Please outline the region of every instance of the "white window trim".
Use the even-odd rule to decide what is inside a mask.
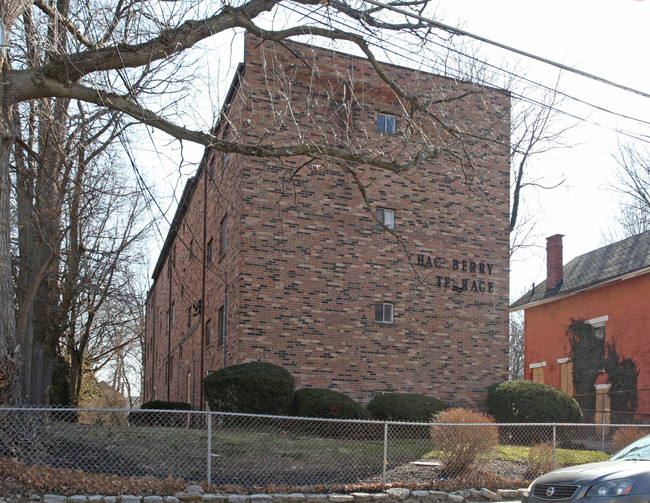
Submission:
[[[611,385],[612,384],[597,384],[596,386],[595,384],[595,389],[598,390],[610,389]]]
[[[535,368],[544,367],[547,365],[546,361],[541,362],[533,363],[529,364],[529,368],[533,369]]]
[[[379,303],[375,303],[375,309],[377,304],[381,304],[382,305],[382,313],[384,312],[385,307],[383,307],[383,306],[388,305],[392,306],[391,307],[391,319],[390,321],[380,320],[374,319],[374,322],[379,324],[383,324],[390,325],[394,324],[395,312],[395,310],[394,303],[390,302],[377,302]]]
[[[572,361],[572,358],[570,357],[564,357],[566,358],[561,358],[557,359],[557,363],[560,364],[564,364]]]
[[[397,132],[396,121],[397,117],[395,115],[387,113],[378,113],[377,120],[382,116],[384,121],[383,129],[379,129],[379,124],[377,124],[378,128],[378,132],[385,134],[394,134]],[[387,123],[389,119],[392,119],[392,131],[388,131]]]
[[[608,320],[609,319],[608,315],[607,315],[599,317],[588,320],[585,322],[595,327],[604,325]]]

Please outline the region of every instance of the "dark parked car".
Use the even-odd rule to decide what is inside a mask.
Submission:
[[[574,466],[557,470],[541,476],[531,483],[527,494],[522,499],[523,503],[575,502],[594,503],[648,503],[650,499],[650,434],[634,442],[612,456],[607,461]]]

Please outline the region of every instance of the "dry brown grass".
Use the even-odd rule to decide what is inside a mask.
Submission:
[[[650,432],[647,428],[633,427],[624,427],[619,429],[612,435],[612,447],[615,452],[620,450],[636,440],[646,435]]]
[[[544,443],[536,444],[530,447],[528,457],[528,465],[525,477],[532,480],[543,474],[553,470],[553,446],[549,441]]]

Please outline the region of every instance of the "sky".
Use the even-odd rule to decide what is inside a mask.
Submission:
[[[567,99],[562,106],[567,112],[588,119],[580,122],[571,120],[573,126],[564,139],[571,148],[558,148],[534,160],[529,167],[531,176],[552,184],[563,183],[552,190],[529,191],[525,196],[525,204],[536,217],[532,247],[517,254],[511,264],[510,299],[514,300],[545,279],[545,238],[558,233],[564,235],[564,262],[603,245],[615,224],[614,219],[619,207],[620,194],[613,190],[619,141],[630,140],[616,131],[623,130],[650,135],[650,126],[639,124],[616,115],[622,114],[650,121],[650,99],[564,72],[560,76],[561,91],[590,105],[582,105]],[[598,76],[650,94],[650,67],[647,63],[647,51],[650,46],[650,0],[440,0],[433,5],[435,19],[474,34]],[[516,67],[533,80],[553,86],[558,77],[558,69],[497,49],[484,49],[484,53],[492,63],[520,61]],[[162,180],[155,182],[172,187],[179,196],[187,175],[192,174],[204,149],[195,147],[185,153],[188,163],[182,168],[175,168]],[[229,54],[229,67],[238,62],[242,52],[225,42],[215,41],[214,53]],[[227,89],[230,79],[215,62],[212,69],[208,60],[205,66],[211,80],[220,82],[218,89]],[[206,129],[204,120],[210,123],[210,114],[197,105],[196,124],[185,124],[196,129]],[[153,153],[153,165],[166,161],[163,146]],[[171,219],[176,205],[171,201],[167,213]],[[220,101],[218,97],[210,96],[212,104]],[[612,110],[614,114],[601,112],[598,108]],[[165,236],[159,236],[161,246]],[[157,257],[154,251],[153,266]]]
[[[650,43],[650,0],[441,0],[438,4],[438,19],[469,32],[650,94],[650,66],[646,63]],[[616,131],[634,129],[641,134],[650,134],[648,126],[640,127],[631,121],[600,112],[595,108],[566,103],[567,109],[588,113],[588,121],[579,123],[567,133],[566,140],[573,147],[556,150],[532,162],[531,171],[552,181],[565,180],[559,188],[527,194],[528,202],[538,215],[535,244],[539,247],[517,256],[511,265],[511,299],[516,299],[531,287],[546,279],[545,238],[558,233],[564,235],[564,262],[606,244],[604,237],[610,234],[619,205],[620,194],[613,190],[619,141],[629,141],[629,137],[620,135]],[[650,121],[650,99],[569,74],[560,76],[560,87],[566,93],[607,109]],[[541,81],[552,81],[558,74],[552,67],[514,56],[523,60],[526,73]],[[498,59],[504,52],[493,50],[489,53]]]

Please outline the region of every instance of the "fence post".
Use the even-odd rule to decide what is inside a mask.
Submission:
[[[602,423],[601,444],[601,451],[605,451],[604,447],[605,441],[605,393],[601,393],[602,398],[601,402],[602,416]]]
[[[387,459],[387,453],[388,431],[388,423],[386,420],[384,423],[384,448],[383,457],[382,480],[382,485],[386,485],[387,481],[386,481]]]
[[[553,423],[553,463],[552,467],[554,471],[556,468],[556,460],[557,440],[557,432],[556,423]]]
[[[210,410],[209,405],[206,406],[207,424],[207,477],[208,491],[211,484],[211,474],[212,468],[211,464],[212,456],[211,440],[212,434],[212,424]]]

